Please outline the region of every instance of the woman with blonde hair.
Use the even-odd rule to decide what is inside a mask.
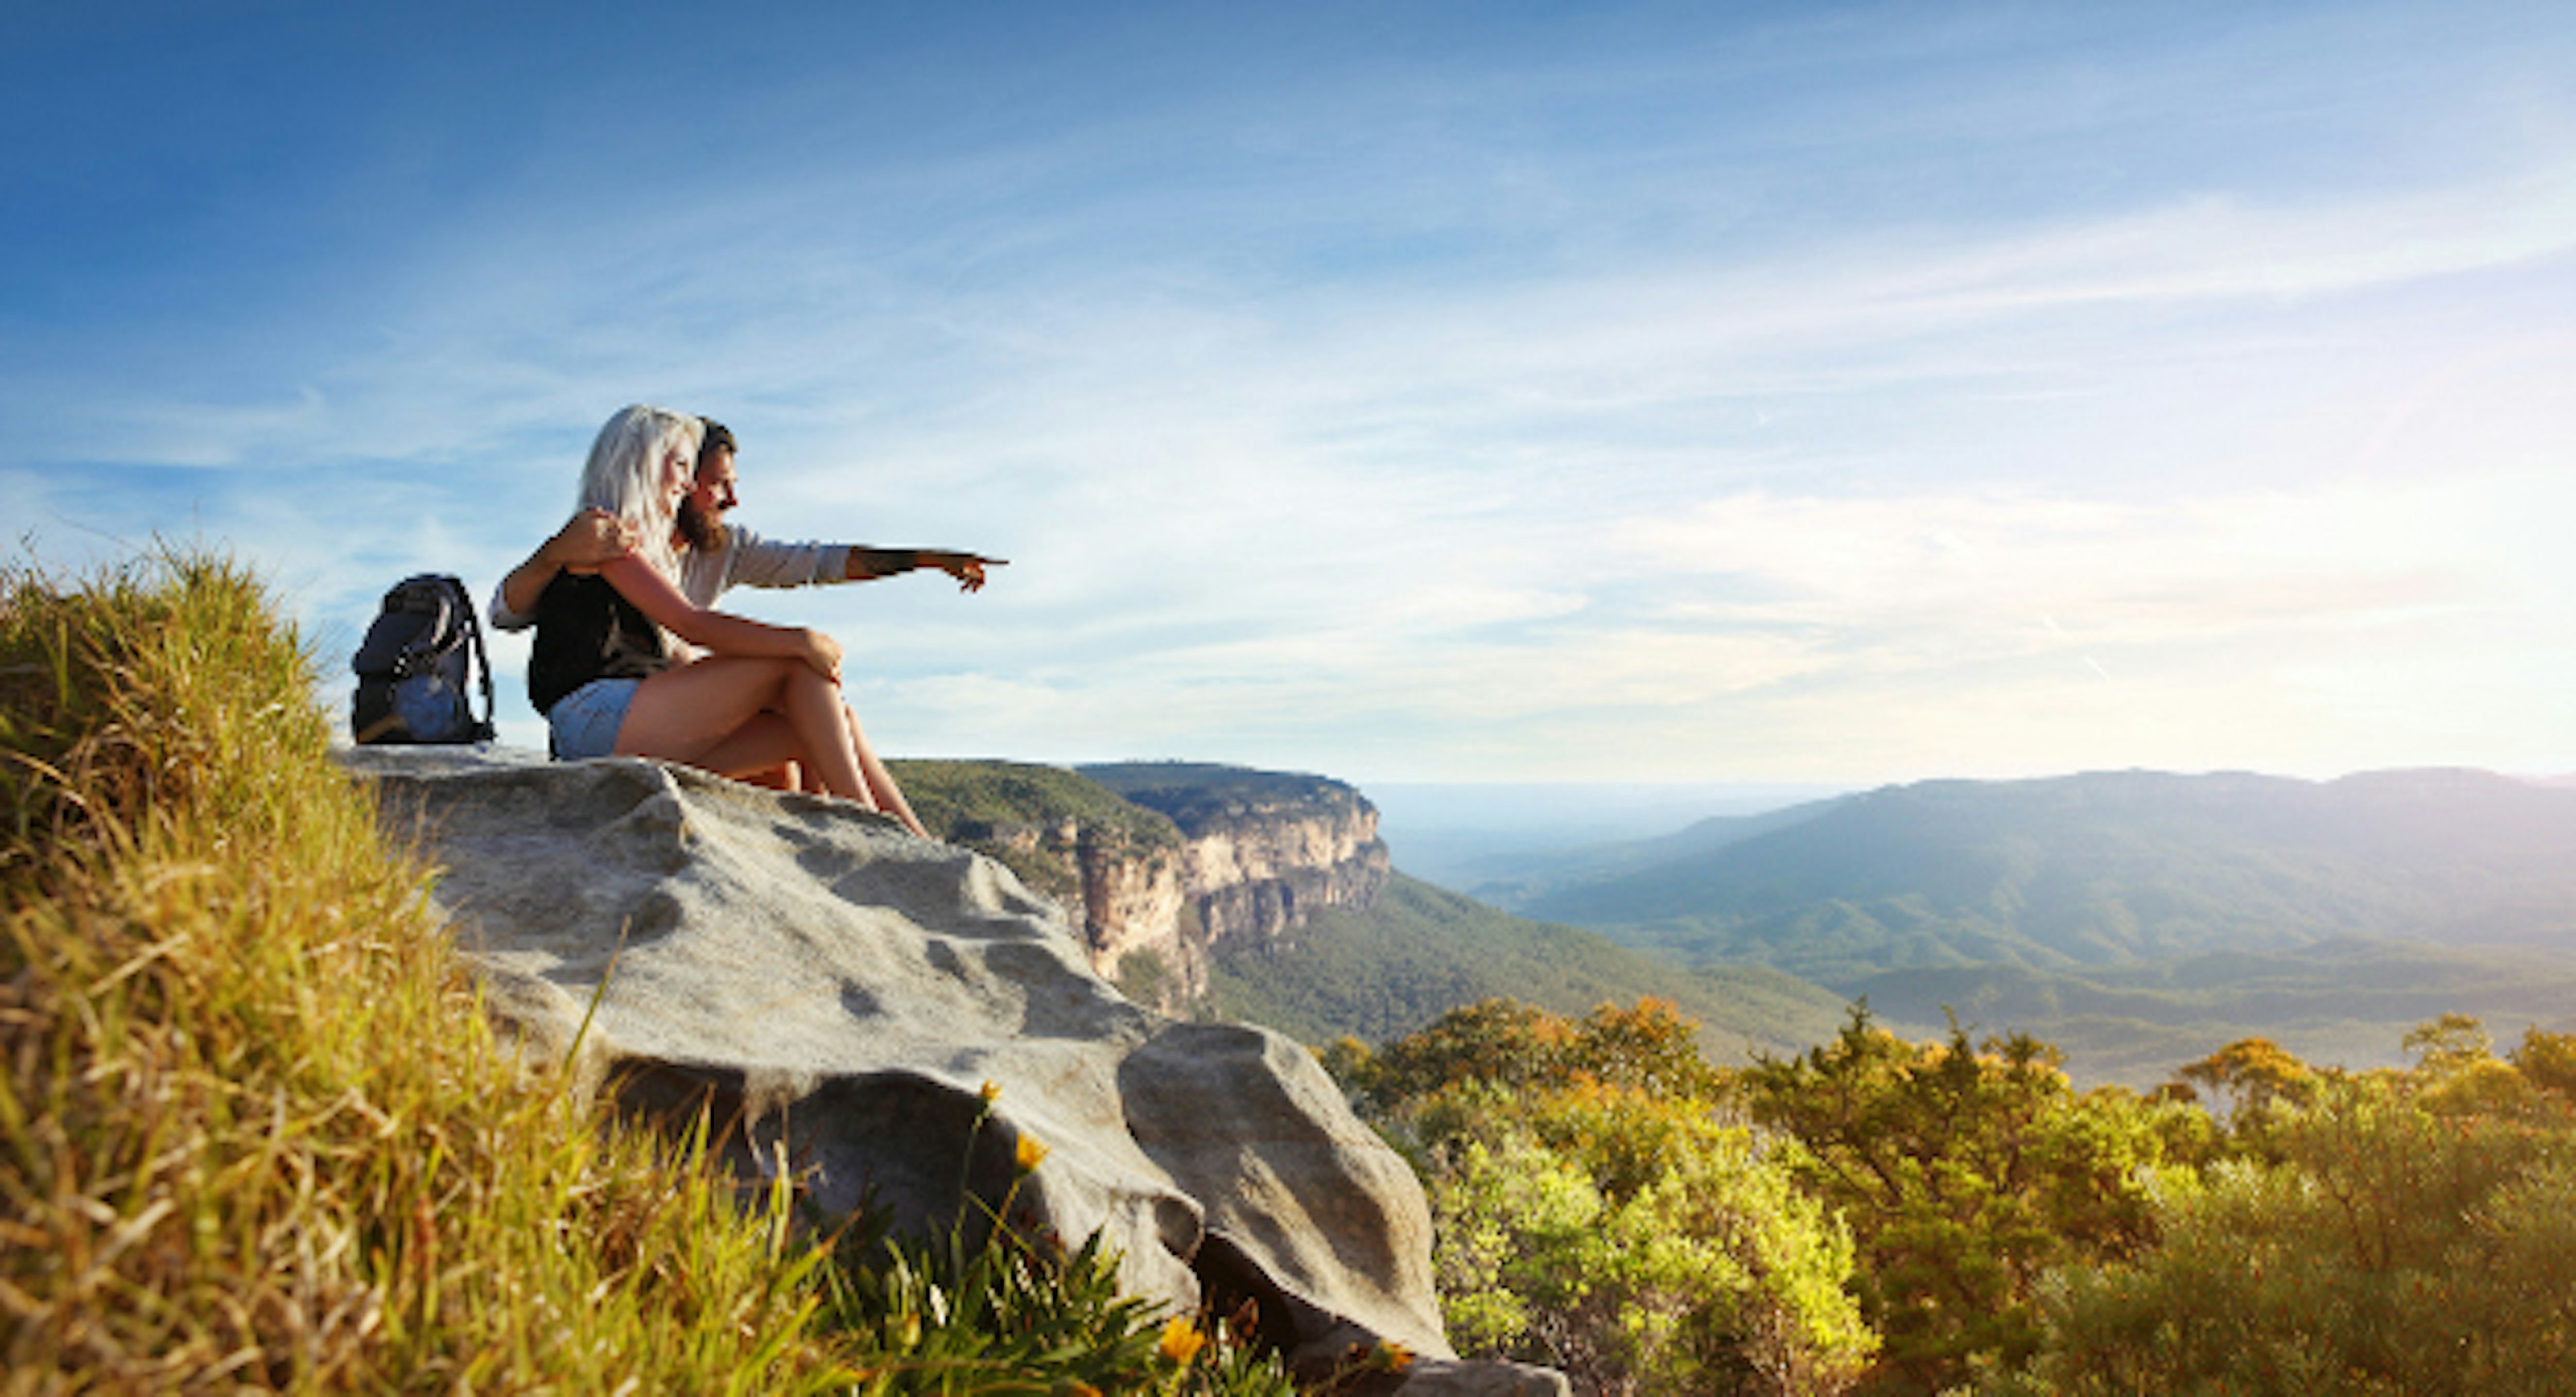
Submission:
[[[695,417],[637,404],[621,411],[602,427],[585,466],[577,508],[603,510],[625,523],[635,544],[628,555],[560,572],[539,597],[529,679],[531,703],[548,718],[552,755],[565,760],[612,755],[649,756],[736,776],[798,762],[828,792],[890,815],[924,838],[928,835],[847,713],[839,689],[841,647],[818,630],[770,625],[696,606],[677,587],[678,561],[670,544],[676,507],[691,488],[703,426]]]

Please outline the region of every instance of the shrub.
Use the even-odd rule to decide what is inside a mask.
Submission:
[[[1934,1393],[1964,1382],[1981,1370],[2012,1366],[2037,1349],[2042,1331],[2035,1304],[2041,1274],[2072,1259],[2127,1256],[2154,1238],[2144,1171],[2171,1159],[2197,1157],[2210,1143],[2208,1122],[2188,1105],[2150,1103],[2117,1088],[2077,1094],[2058,1067],[2055,1049],[2021,1034],[1973,1043],[1955,1023],[1947,1042],[1910,1043],[1875,1026],[1860,1006],[1837,1039],[1796,1058],[1764,1059],[1741,1077],[1754,1116],[1801,1141],[1800,1178],[1854,1227],[1862,1297],[1886,1347],[1867,1388],[1890,1393]]]
[[[2512,1068],[2485,1055],[2482,1038],[2448,1034],[2461,1051],[2433,1054],[2415,1075],[2319,1076],[2307,1107],[2275,1109],[2259,1129],[2261,1152],[2212,1168],[2204,1182],[2170,1176],[2151,1192],[2160,1245],[2136,1257],[2069,1269],[2054,1279],[2046,1300],[2047,1344],[2027,1374],[2001,1390],[2056,1393],[2223,1392],[2239,1394],[2464,1392],[2534,1394],[2562,1392],[2576,1353],[2576,1153],[2565,1117],[2534,1113],[2529,1086],[2499,1087]]]
[[[1408,1150],[1424,1177],[1436,1220],[1435,1260],[1451,1335],[1462,1351],[1562,1367],[1582,1392],[1745,1394],[1834,1393],[1847,1387],[1876,1343],[1847,1292],[1853,1258],[1849,1236],[1790,1179],[1797,1146],[1729,1119],[1716,1098],[1723,1081],[1691,1048],[1693,1024],[1651,999],[1630,1010],[1607,1005],[1578,1022],[1500,1000],[1465,1008],[1375,1054],[1347,1041],[1327,1053],[1327,1063],[1365,1091],[1373,1118]]]

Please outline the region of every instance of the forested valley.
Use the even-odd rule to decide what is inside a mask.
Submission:
[[[1700,1054],[1690,1018],[1654,998],[1576,1018],[1493,998],[1375,1047],[1344,1037],[1323,1058],[1366,1119],[1414,1162],[1435,1210],[1436,1262],[1452,1337],[1461,1351],[1559,1366],[1581,1391],[1615,1394],[2559,1393],[2576,1358],[2576,1035],[2532,1029],[2501,1046],[2477,1018],[2447,1014],[2404,1034],[2405,1066],[2357,1072],[2308,1064],[2264,1037],[2218,1045],[2154,1090],[2073,1086],[2055,1046],[2024,1034],[1905,1039],[1856,1004],[1837,1035],[1803,1052],[1721,1069]]]

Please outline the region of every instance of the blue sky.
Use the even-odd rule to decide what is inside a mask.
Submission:
[[[1382,781],[1862,782],[2138,766],[2315,774],[2428,763],[2576,772],[2576,389],[2576,10],[2548,4],[2342,5],[766,5],[726,19],[680,7],[107,6],[1,18],[0,164],[19,211],[0,231],[0,473],[40,560],[73,567],[168,539],[215,539],[262,566],[335,668],[392,580],[434,568],[485,590],[565,513],[588,438],[622,404],[645,400],[715,415],[742,436],[743,522],[770,535],[977,548],[1014,561],[976,598],[926,579],[733,598],[748,615],[828,627],[850,647],[853,702],[893,754],[1215,759]],[[538,742],[515,643],[500,648],[506,734]]]

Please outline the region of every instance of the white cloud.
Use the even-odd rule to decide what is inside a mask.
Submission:
[[[1366,110],[1283,109],[1243,128],[1259,162],[1227,145],[1241,110],[1211,98],[1207,130],[1173,131],[1170,112],[1053,122],[933,161],[830,124],[832,76],[786,75],[759,113],[828,118],[700,174],[687,201],[610,187],[634,165],[532,136],[509,181],[458,198],[355,303],[280,307],[188,343],[215,372],[121,372],[137,331],[103,324],[59,347],[60,364],[0,383],[0,409],[48,427],[0,442],[17,478],[112,464],[120,497],[45,481],[33,493],[82,528],[209,530],[269,561],[312,614],[358,625],[384,584],[427,567],[488,584],[555,521],[593,427],[637,398],[717,412],[744,434],[746,519],[769,532],[978,547],[1015,560],[986,595],[964,601],[925,581],[745,603],[747,611],[833,626],[871,659],[865,708],[893,743],[1054,756],[1403,751],[1427,768],[1501,760],[1838,777],[2016,741],[2084,760],[2160,759],[2264,736],[2395,752],[2458,723],[2404,699],[2409,668],[2500,675],[2501,629],[2562,643],[2576,590],[2536,521],[2569,518],[2563,443],[2576,437],[2576,347],[2555,316],[2576,235],[2576,171],[2555,140],[2493,138],[2479,159],[2277,191],[2169,176],[1997,207],[1842,195],[1767,221],[1765,200],[1895,170],[1907,125],[1865,99],[1791,143],[1677,121],[1599,147],[1481,122],[1537,78],[1519,73],[1444,94],[1436,67]],[[2031,113],[2017,88],[1934,112],[1972,162]],[[1537,63],[1548,102],[1606,102],[1624,83]],[[2541,729],[2543,689],[2506,682],[2481,712]],[[2132,80],[2093,124],[2150,121],[2163,87]],[[1667,94],[1706,79],[1687,53],[1631,58]],[[2402,634],[2423,650],[2374,658],[2367,638]],[[1816,61],[1793,27],[1779,61]]]
[[[2546,477],[2501,477],[2422,485],[2369,483],[2299,494],[2276,491],[2147,503],[2011,495],[1805,498],[1744,494],[1711,500],[1685,516],[1635,520],[1625,530],[1627,546],[1672,572],[1739,578],[1748,599],[1693,607],[1691,615],[1715,624],[1769,624],[1925,636],[1920,643],[1891,638],[1892,651],[1942,638],[1947,648],[2013,654],[2051,643],[2117,647],[2229,641],[2275,630],[2362,626],[2461,608],[2518,604],[2514,555],[2481,555],[2474,541],[2526,509],[2567,499],[2567,488]]]

